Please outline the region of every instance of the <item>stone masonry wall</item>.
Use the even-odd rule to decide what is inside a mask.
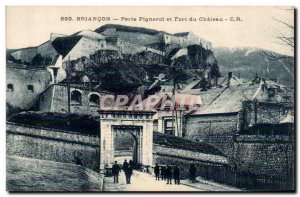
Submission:
[[[154,43],[160,43],[162,40],[160,35],[151,35],[138,33],[126,32],[120,32],[116,31],[115,35],[122,40],[124,40],[124,41],[139,45],[146,45]]]
[[[78,164],[78,158],[83,166],[98,172],[99,170],[99,161],[100,157],[99,148],[99,138],[96,137],[86,136],[74,133],[69,133],[55,130],[43,129],[10,123],[7,123],[6,147],[7,155],[33,158],[45,160],[49,160],[58,162]]]
[[[295,148],[294,144],[293,137],[289,136],[272,136],[242,135],[237,138],[235,144],[235,159],[239,170],[253,174],[260,175],[264,175],[270,177],[274,176],[277,177],[281,177],[288,176],[290,179],[294,171],[294,148]]]
[[[205,162],[209,162],[223,164],[227,164],[227,162],[228,162],[226,157],[217,155],[209,154],[205,154],[200,152],[196,152],[188,150],[181,149],[171,148],[156,144],[154,144],[153,147],[153,154],[155,154],[173,157],[179,157],[187,159],[194,159]]]
[[[238,130],[239,120],[239,116],[236,114],[230,114],[228,115],[210,115],[192,116],[186,117],[185,122],[185,126],[184,137],[188,139],[201,142],[205,142],[211,144],[215,146],[224,152],[227,156],[232,157],[234,152],[234,136]]]
[[[68,99],[67,86],[63,85],[54,85],[53,88],[50,88],[40,96],[40,110],[46,112],[57,112],[66,113],[68,110]],[[98,115],[98,110],[100,109],[100,105],[97,105],[91,104],[90,99],[90,95],[94,94],[98,95],[100,97],[100,101],[101,103],[101,98],[108,95],[112,96],[113,99],[115,97],[112,95],[100,92],[95,92],[87,90],[79,89],[72,87],[70,89],[71,92],[76,90],[80,92],[81,94],[81,104],[77,103],[72,103],[72,100],[70,105],[71,111],[71,113],[85,114]],[[107,98],[104,102],[105,107],[106,106],[111,105],[112,99]],[[53,96],[51,100],[47,99],[46,100],[42,100],[43,96],[45,99],[46,95],[50,95],[52,94],[48,92],[51,91]],[[51,101],[51,104],[47,103]]]
[[[276,124],[280,123],[280,122],[282,118],[285,114],[284,113],[285,111],[283,106],[272,104],[265,104],[257,102],[257,123],[267,123]],[[244,103],[245,112],[244,113],[245,118],[244,118],[248,126],[249,125],[254,125],[255,123],[255,102],[247,102],[249,103]]]
[[[160,165],[172,165],[172,166],[176,165],[179,167],[180,171],[180,177],[181,179],[185,179],[189,177],[189,170],[190,164],[194,163],[197,169],[196,173],[197,177],[201,175],[201,170],[204,168],[208,168],[211,166],[218,166],[222,167],[227,165],[227,158],[225,157],[214,155],[203,154],[199,152],[195,152],[186,150],[171,148],[165,147],[155,144],[154,143],[153,150],[153,164],[157,163]]]

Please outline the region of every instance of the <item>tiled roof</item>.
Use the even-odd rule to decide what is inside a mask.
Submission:
[[[200,108],[196,111],[191,114],[198,115],[209,114],[224,113],[239,112],[242,108],[242,102],[249,100],[258,99],[258,101],[263,101],[268,98],[266,98],[267,92],[266,94],[267,89],[263,88],[264,87],[268,88],[273,87],[280,89],[280,95],[284,95],[290,92],[285,86],[276,83],[272,81],[266,80],[262,81],[250,81],[246,83],[241,84],[241,85],[225,87],[213,89],[209,90],[205,92],[199,92],[203,103]],[[272,102],[277,102],[275,101],[269,101]]]

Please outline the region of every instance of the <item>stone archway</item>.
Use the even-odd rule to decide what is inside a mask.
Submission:
[[[119,125],[115,126],[112,126],[113,136],[114,140],[112,141],[114,142],[113,147],[116,147],[116,137],[115,139],[116,134],[117,134],[121,135],[121,139],[122,137],[126,138],[126,134],[130,136],[133,140],[132,149],[132,161],[136,164],[141,163],[139,155],[141,150],[141,143],[142,127],[138,126]],[[114,152],[114,160],[116,160],[116,155]],[[129,161],[128,158],[127,160]],[[124,145],[123,143],[122,145]],[[130,144],[129,146],[131,146]]]
[[[136,161],[144,165],[152,165],[153,161],[152,157],[153,143],[153,118],[154,112],[146,111],[140,111],[118,110],[99,110],[100,118],[100,156],[100,170],[104,169],[106,165],[111,165],[114,161],[114,140],[113,136],[115,131],[120,130],[130,132],[136,139],[137,144],[136,155]]]

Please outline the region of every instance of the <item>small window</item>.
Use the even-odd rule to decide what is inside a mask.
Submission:
[[[89,100],[89,105],[92,106],[99,106],[100,100],[99,96],[96,94],[91,94]]]
[[[101,44],[101,48],[104,48],[104,44]]]
[[[28,85],[27,87],[28,91],[33,92],[34,92],[34,90],[33,85]]]
[[[164,132],[165,134],[174,135],[175,125],[174,119],[172,122],[172,119],[167,119],[165,120],[164,121]]]
[[[76,90],[75,90],[71,92],[71,104],[74,105],[81,105],[81,92],[80,92]]]
[[[14,90],[13,84],[7,84],[7,91],[9,92],[13,92]]]

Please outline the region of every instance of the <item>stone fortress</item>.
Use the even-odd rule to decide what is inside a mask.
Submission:
[[[88,57],[99,50],[115,50],[122,54],[134,54],[143,51],[148,51],[162,55],[165,55],[165,51],[162,50],[161,45],[170,45],[178,47],[186,47],[190,45],[199,45],[208,50],[212,50],[212,46],[211,42],[205,40],[196,35],[191,32],[186,32],[171,34],[164,32],[142,28],[138,28],[119,25],[112,25],[108,24],[99,28],[94,31],[86,30],[78,32],[70,36],[60,34],[52,33],[50,37],[50,40],[36,47],[25,48],[11,53],[11,56],[16,60],[20,60],[23,62],[31,62],[36,55],[39,54],[43,57],[48,58],[53,60],[56,55],[60,54],[64,56],[63,61],[71,60],[75,60],[84,56]]]

